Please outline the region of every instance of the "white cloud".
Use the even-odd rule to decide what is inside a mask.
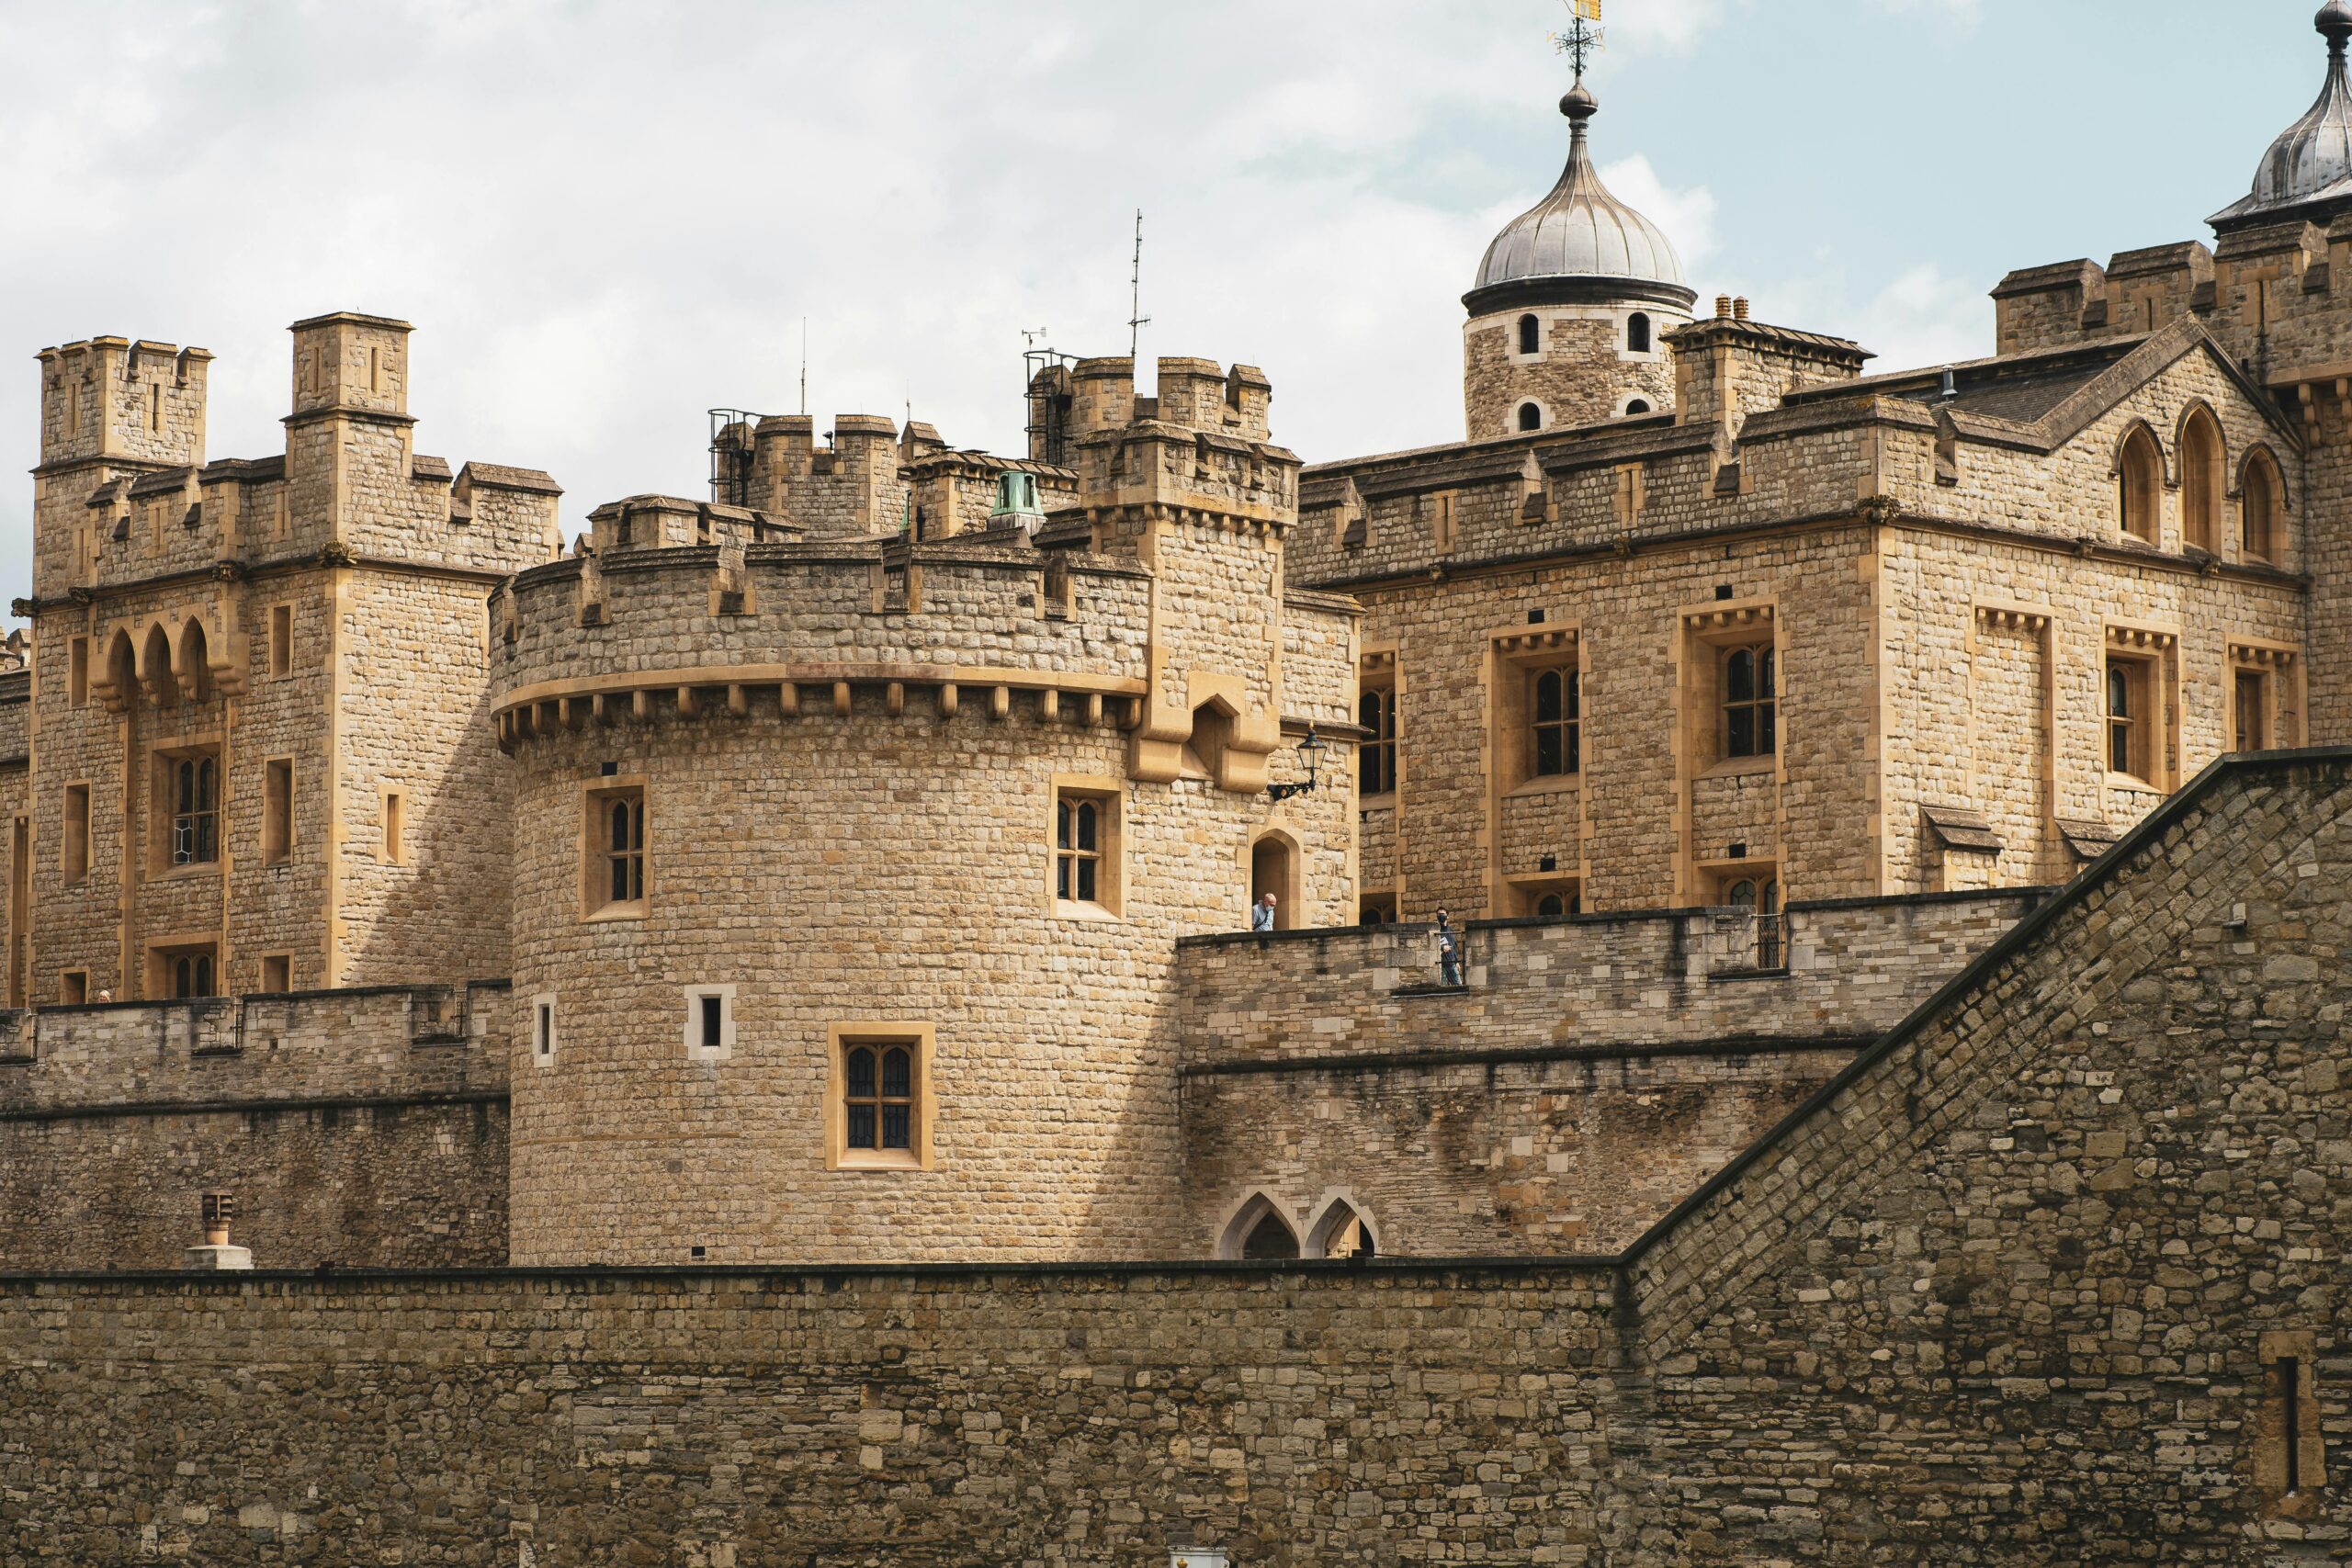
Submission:
[[[1637,154],[1602,165],[1600,174],[1611,193],[1664,229],[1688,269],[1703,265],[1715,249],[1714,223],[1717,202],[1711,190],[1703,185],[1685,187],[1669,186],[1658,177],[1646,157]]]
[[[1973,28],[1981,19],[1981,0],[1865,0],[1871,8],[1900,16],[1916,15],[1931,17],[1962,28]]]

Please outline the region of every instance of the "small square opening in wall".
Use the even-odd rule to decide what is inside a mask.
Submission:
[[[557,998],[554,993],[542,993],[532,998],[529,1022],[532,1057],[535,1065],[541,1067],[552,1066],[554,1061],[557,1041]]]
[[[720,1061],[731,1054],[735,1032],[734,1005],[736,987],[730,984],[687,987],[684,993],[685,1010],[684,1043],[690,1060]]]
[[[266,955],[261,960],[261,988],[264,993],[281,994],[291,990],[291,963],[290,954],[280,953]]]

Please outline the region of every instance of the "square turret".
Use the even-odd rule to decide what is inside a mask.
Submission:
[[[336,312],[293,323],[293,415],[332,412],[404,415],[407,412],[409,323],[396,320],[352,312]]]
[[[40,460],[44,469],[79,462],[114,461],[132,465],[177,466],[203,462],[208,366],[213,355],[203,349],[115,337],[101,337],[41,351]]]

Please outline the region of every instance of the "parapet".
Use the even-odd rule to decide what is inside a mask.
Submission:
[[[40,468],[103,460],[119,465],[200,465],[203,460],[208,373],[213,355],[202,348],[108,336],[43,349],[37,356],[41,366]]]

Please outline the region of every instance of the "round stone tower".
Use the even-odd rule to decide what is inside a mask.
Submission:
[[[1550,195],[1499,232],[1486,254],[1475,288],[1465,296],[1464,385],[1468,438],[1475,441],[1666,411],[1672,405],[1674,373],[1666,334],[1690,321],[1696,299],[1674,249],[1659,227],[1608,192],[1590,160],[1588,128],[1599,103],[1579,80],[1560,104],[1573,129],[1569,161]]]
[[[494,713],[512,790],[514,956],[511,1254],[516,1264],[814,1263],[1209,1256],[1215,1238],[1185,1230],[1172,967],[1180,936],[1246,929],[1253,893],[1277,892],[1284,925],[1344,925],[1354,919],[1353,796],[1341,775],[1305,794],[1267,789],[1296,778],[1306,727],[1347,730],[1355,670],[1354,610],[1284,592],[1280,538],[1295,513],[1298,459],[1266,441],[1262,378],[1165,359],[1157,405],[1139,405],[1125,359],[1080,364],[1071,466],[1044,471],[1075,501],[1039,527],[975,529],[944,539],[743,540],[716,515],[710,545],[620,544],[519,574],[492,603]]]

